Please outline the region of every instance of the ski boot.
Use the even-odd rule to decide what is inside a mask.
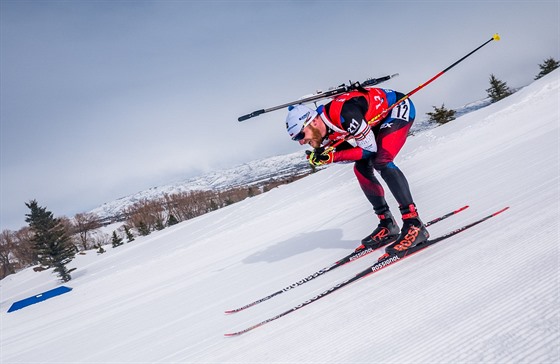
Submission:
[[[355,249],[355,253],[369,248],[376,249],[395,241],[399,234],[399,228],[394,219],[391,213],[389,211],[378,215],[380,221],[377,227],[373,232],[363,239],[361,241],[361,245]]]
[[[403,226],[399,235],[393,243],[385,248],[386,255],[393,255],[411,248],[424,242],[429,239],[429,234],[426,228],[420,219],[414,204],[412,204],[405,208],[400,208],[403,216]]]

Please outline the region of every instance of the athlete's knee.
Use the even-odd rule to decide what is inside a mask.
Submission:
[[[377,184],[377,180],[374,174],[374,171],[371,165],[365,160],[359,160],[354,165],[354,172],[360,185],[364,188],[369,189],[373,185]]]
[[[354,166],[354,173],[357,179],[361,185],[362,185],[368,181],[371,181],[372,177],[371,174],[373,173],[369,172],[368,172],[367,168],[364,168],[364,166],[357,163]]]
[[[373,174],[372,164],[370,160],[368,159],[361,159],[363,160],[359,160],[354,163],[354,172],[358,178],[364,178],[371,179]]]
[[[385,170],[389,168],[393,169],[397,169],[398,167],[394,164],[392,159],[380,159],[375,161],[373,165],[374,165],[375,170],[382,172]]]
[[[377,196],[384,196],[384,192],[383,188],[374,174],[373,168],[367,164],[362,164],[356,163],[354,167],[354,172],[357,178],[359,184],[361,188],[364,192],[370,201]]]

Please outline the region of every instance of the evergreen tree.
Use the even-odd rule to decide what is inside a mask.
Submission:
[[[491,99],[492,103],[496,102],[512,94],[512,92],[507,85],[507,83],[498,79],[492,73],[490,76],[490,83],[491,87],[486,90],[488,95]]]
[[[439,124],[444,124],[455,119],[455,114],[457,113],[453,110],[449,110],[445,108],[444,104],[442,104],[441,108],[439,108],[435,106],[433,106],[434,111],[432,112],[428,112],[427,114],[429,117],[429,121],[431,121],[435,122]]]
[[[98,244],[98,245],[93,246],[98,249],[97,252],[98,254],[102,254],[106,252],[104,248],[100,245],[102,244]]]
[[[31,239],[33,243],[33,248],[41,265],[48,268],[54,267],[54,272],[57,273],[63,282],[67,282],[72,279],[66,266],[74,257],[76,252],[74,246],[71,244],[70,239],[60,219],[55,219],[52,213],[45,208],[38,206],[37,200],[32,200],[25,205],[30,209],[30,213],[26,215],[26,220],[33,234]]]
[[[124,227],[126,238],[127,236],[127,242],[129,242],[129,243],[135,240],[133,235],[128,227],[128,226],[125,225]]]
[[[540,72],[534,79],[536,80],[551,72],[560,66],[560,62],[556,61],[554,58],[550,57],[551,58],[545,59],[543,64],[539,64]]]
[[[175,217],[173,214],[170,214],[168,218],[167,223],[168,226],[172,226],[178,223],[179,222]]]
[[[146,236],[150,234],[150,230],[148,226],[142,221],[138,224],[138,230],[141,236]]]
[[[122,238],[117,235],[116,231],[113,231],[112,238],[112,247],[115,248],[121,245],[123,245],[123,238]]]

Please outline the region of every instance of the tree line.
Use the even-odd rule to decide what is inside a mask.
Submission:
[[[260,194],[280,185],[290,183],[312,172],[311,168],[307,173],[283,178],[270,180],[259,185],[238,187],[220,191],[191,191],[166,194],[161,197],[152,199],[143,199],[126,208],[117,216],[111,219],[102,219],[94,213],[78,213],[72,218],[62,216],[55,218],[52,212],[43,207],[34,199],[25,204],[31,210],[26,216],[26,221],[29,225],[17,231],[5,230],[0,234],[0,279],[31,266],[37,271],[53,268],[53,272],[65,283],[71,279],[70,271],[65,267],[77,255],[95,248],[100,255],[106,251],[104,247],[110,244],[114,248],[133,241],[139,236],[145,236],[162,229]],[[123,223],[110,234],[102,232],[101,228],[112,223]]]

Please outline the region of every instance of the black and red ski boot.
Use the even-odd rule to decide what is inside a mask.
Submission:
[[[380,221],[376,229],[370,234],[368,236],[361,240],[361,245],[354,250],[358,252],[369,248],[376,249],[395,241],[395,240],[399,235],[399,228],[394,219],[391,213],[389,211],[378,215]]]
[[[405,208],[400,208],[403,216],[403,226],[399,235],[393,243],[385,248],[386,254],[391,255],[401,252],[425,242],[429,238],[429,234],[426,228],[420,219],[414,204],[412,204]]]

